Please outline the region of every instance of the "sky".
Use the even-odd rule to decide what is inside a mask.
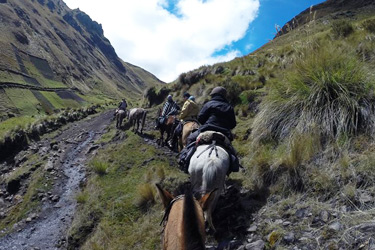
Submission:
[[[325,1],[323,0],[105,0],[63,0],[72,9],[78,8],[87,14],[95,21],[102,25],[105,37],[109,39],[119,57],[124,61],[138,66],[150,72],[164,82],[172,82],[182,73],[190,71],[205,65],[211,65],[218,62],[225,62],[249,54],[263,45],[273,38],[276,32],[275,25],[283,26],[287,22],[304,10],[314,5]]]

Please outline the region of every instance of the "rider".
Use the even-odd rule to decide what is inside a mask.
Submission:
[[[234,110],[232,106],[229,103],[226,98],[227,92],[224,87],[216,87],[210,92],[211,100],[206,103],[201,110],[198,115],[198,120],[202,125],[198,130],[194,132],[188,137],[187,142],[188,146],[186,150],[189,151],[200,133],[206,131],[213,131],[220,132],[226,136],[229,140],[233,141],[233,135],[231,131],[236,125],[236,120]],[[229,172],[235,172],[239,171],[240,164],[235,151],[233,147],[227,148],[228,152],[231,156],[231,164]],[[188,163],[194,151],[189,153],[186,157],[182,162],[184,164]],[[181,157],[180,160],[181,163]]]
[[[125,111],[127,107],[127,103],[124,97],[118,107],[119,110],[124,110]]]
[[[119,110],[120,110],[126,111],[127,105],[127,103],[124,97],[121,102],[120,101],[119,105],[114,114],[115,115],[117,114]]]
[[[181,122],[178,124],[173,133],[171,145],[174,145],[178,137],[182,135],[183,126],[186,122],[191,121],[195,121],[197,120],[197,116],[199,112],[199,107],[196,103],[195,101],[195,97],[190,95],[190,94],[186,92],[183,94],[184,102],[184,103],[181,111],[179,117]]]
[[[168,95],[167,98],[167,100],[164,105],[162,111],[161,115],[158,120],[157,118],[157,123],[155,127],[155,129],[159,128],[160,124],[164,123],[166,117],[170,116],[171,115],[177,115],[180,108],[177,103],[173,100],[172,95]]]

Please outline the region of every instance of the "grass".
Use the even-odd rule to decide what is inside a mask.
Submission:
[[[345,47],[345,52],[332,45],[326,44],[306,51],[304,56],[296,63],[296,71],[288,73],[283,82],[275,85],[262,104],[260,112],[256,117],[253,125],[255,140],[270,138],[279,140],[289,136],[294,128],[301,132],[311,131],[314,127],[319,126],[319,133],[322,137],[332,139],[343,133],[356,134],[360,132],[371,132],[374,128],[370,120],[373,115],[374,83],[368,80],[368,76],[362,64]]]
[[[109,168],[109,164],[105,162],[97,161],[92,161],[91,163],[92,169],[97,175],[102,176],[106,174]]]
[[[55,92],[45,91],[40,91],[45,98],[46,96],[46,98],[56,109],[60,109],[68,107],[64,104],[64,100],[59,97]]]
[[[4,90],[11,101],[12,100],[13,104],[17,107],[21,115],[26,115],[30,116],[33,115],[42,114],[46,113],[44,111],[40,105],[39,101],[38,101],[30,90],[22,89],[8,88]]]
[[[163,181],[166,186],[186,180],[186,175],[182,173],[174,166],[169,166],[169,162],[155,147],[145,144],[141,138],[126,130],[123,142],[116,144],[109,144],[106,149],[101,150],[92,162],[100,162],[111,163],[104,176],[91,175],[84,191],[88,196],[81,205],[77,216],[70,231],[71,238],[78,239],[88,236],[82,236],[80,232],[91,225],[94,229],[81,249],[120,249],[125,246],[130,249],[158,249],[160,245],[159,231],[162,207],[159,202],[155,204],[155,192],[153,183]],[[93,226],[90,216],[94,216],[95,224]],[[113,134],[110,130],[108,133]]]
[[[37,120],[38,120],[38,118],[29,116],[22,116],[20,117],[14,117],[6,120],[0,123],[0,139],[4,137],[5,135],[9,133],[13,130],[17,128],[24,129]]]
[[[3,231],[8,232],[12,230],[12,225],[27,217],[30,213],[34,212],[40,208],[40,200],[33,198],[37,195],[38,191],[48,191],[51,187],[51,182],[46,178],[46,174],[43,168],[39,166],[35,171],[31,172],[30,183],[28,183],[26,193],[22,197],[22,202],[18,203],[11,208],[9,213],[6,218],[0,220],[0,230],[5,230]],[[21,169],[10,178],[14,178],[18,175],[31,170],[29,169]],[[29,158],[31,162],[33,158]]]

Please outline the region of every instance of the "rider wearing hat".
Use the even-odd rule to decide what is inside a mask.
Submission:
[[[193,144],[200,133],[206,131],[213,131],[220,132],[226,136],[229,140],[233,141],[233,135],[231,129],[235,128],[236,124],[235,112],[233,108],[226,99],[227,93],[226,89],[223,87],[216,87],[210,92],[211,100],[206,103],[201,110],[198,115],[198,121],[202,124],[200,128],[189,136],[187,140],[187,143],[189,146]],[[237,172],[240,166],[236,153],[233,147],[228,149],[231,156],[231,163],[230,172]],[[187,160],[189,161],[193,153],[188,153]]]
[[[167,100],[164,105],[162,111],[161,116],[157,119],[157,123],[156,124],[155,129],[159,128],[160,124],[164,123],[166,117],[170,116],[171,115],[177,115],[180,108],[177,103],[173,100],[172,95],[168,95],[167,98]]]
[[[231,140],[233,140],[233,136],[231,131],[236,125],[235,113],[233,107],[229,103],[226,98],[227,92],[224,87],[216,87],[210,92],[211,100],[206,103],[201,110],[198,115],[198,120],[202,125],[199,130],[191,134],[188,138],[188,144],[194,141],[199,134],[199,133],[210,130],[213,131],[221,132]]]
[[[182,135],[183,126],[186,122],[191,121],[196,121],[198,113],[199,113],[199,107],[196,103],[195,101],[195,97],[190,95],[190,94],[186,92],[183,94],[184,102],[184,103],[180,113],[179,116],[181,122],[177,125],[173,133],[172,139],[170,143],[170,146],[174,145],[179,137]]]

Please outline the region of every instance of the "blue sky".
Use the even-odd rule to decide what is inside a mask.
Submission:
[[[245,55],[257,49],[274,37],[275,31],[275,24],[282,26],[299,13],[313,5],[323,2],[323,0],[120,0],[106,0],[104,5],[102,0],[64,0],[71,9],[78,8],[87,13],[94,20],[102,24],[105,36],[109,39],[120,58],[125,61],[139,66],[152,73],[165,82],[170,82],[176,79],[179,74],[198,68],[203,65],[211,65],[218,62],[233,60],[233,58]]]

